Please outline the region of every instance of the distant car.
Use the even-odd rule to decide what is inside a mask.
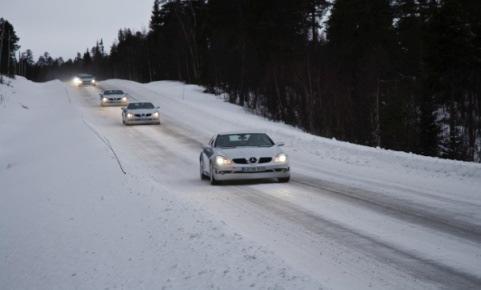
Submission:
[[[267,134],[263,133],[227,133],[214,136],[200,154],[200,175],[201,179],[209,179],[211,184],[215,185],[224,180],[259,179],[268,179],[275,178],[280,182],[289,182],[290,178],[290,170],[288,158],[281,148],[283,144],[275,144]]]
[[[122,120],[124,125],[143,124],[160,124],[160,119],[159,108],[154,106],[151,102],[134,102],[128,104],[128,106],[122,109]]]
[[[95,77],[89,74],[80,74],[76,76],[75,76],[73,80],[73,84],[76,86],[80,87],[81,86],[96,86],[96,82]]]
[[[116,105],[127,106],[128,102],[128,95],[124,92],[121,90],[104,90],[100,95],[100,105],[103,106],[114,106]]]

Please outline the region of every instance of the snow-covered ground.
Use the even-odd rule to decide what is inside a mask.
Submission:
[[[0,289],[7,289],[314,289],[465,289],[481,287],[481,165],[426,157],[405,153],[365,147],[313,136],[286,125],[265,120],[217,97],[203,93],[202,88],[175,82],[159,82],[144,84],[121,80],[111,80],[100,83],[100,87],[124,89],[134,99],[151,101],[160,106],[162,126],[122,126],[119,108],[101,108],[98,104],[98,88],[74,88],[58,81],[36,84],[19,77],[10,86],[0,85]],[[242,182],[213,187],[198,178],[198,157],[201,147],[215,132],[236,130],[266,131],[277,141],[283,141],[292,163],[292,180],[289,184]]]

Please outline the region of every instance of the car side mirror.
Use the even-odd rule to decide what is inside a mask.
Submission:
[[[277,144],[278,147],[282,147],[285,146],[285,143],[281,142]]]
[[[213,149],[210,147],[212,146],[206,145],[204,146],[203,147],[203,151],[207,154],[209,155],[213,153]]]

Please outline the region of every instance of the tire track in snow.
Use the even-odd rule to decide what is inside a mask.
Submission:
[[[463,272],[453,268],[422,257],[414,253],[399,249],[380,240],[362,233],[338,223],[324,218],[312,212],[306,210],[290,202],[273,197],[259,190],[255,189],[250,186],[238,186],[234,189],[240,194],[243,199],[264,210],[273,213],[281,219],[284,219],[301,226],[307,230],[317,235],[331,238],[337,242],[357,251],[365,253],[384,264],[388,264],[405,272],[410,274],[411,276],[441,284],[449,289],[478,289],[481,284],[481,278],[471,274]]]
[[[64,87],[67,99],[69,104],[73,103],[72,102],[70,96],[70,92],[69,92],[67,87],[64,83]]]
[[[93,125],[86,121],[82,113],[81,114],[81,118],[83,122],[86,126],[112,153],[119,167],[119,168],[124,175],[128,174],[127,173],[118,155],[115,150],[111,144],[109,139],[98,132]],[[83,88],[75,88],[81,90],[80,94],[83,96],[89,98],[86,100],[90,103],[92,97],[91,93],[87,90],[83,90]],[[70,95],[70,93],[67,86],[65,86],[66,93],[68,97],[69,102],[71,102]]]
[[[120,169],[123,174],[126,175],[127,173],[124,168],[119,157],[116,152],[112,146],[110,142],[106,137],[101,135],[93,126],[82,117],[82,120],[87,127],[102,141],[112,153],[117,162]]]
[[[399,200],[393,197],[386,197],[379,193],[353,188],[335,183],[307,177],[296,173],[296,177],[292,179],[292,182],[300,187],[304,187],[323,195],[328,195],[337,199],[341,199],[355,205],[362,206],[389,216],[436,230],[481,244],[481,227],[476,224],[457,220],[448,214],[437,208],[432,209],[404,200]]]

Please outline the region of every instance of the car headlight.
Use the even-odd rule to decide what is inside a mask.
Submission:
[[[92,78],[91,83],[95,84],[96,82],[94,78],[93,80]]]
[[[127,97],[122,97],[121,101],[122,100],[124,102],[128,101],[127,100]]]
[[[133,114],[129,113],[127,113],[127,118],[132,118],[133,116]]]
[[[159,113],[158,112],[154,112],[153,115],[154,118],[159,118]]]
[[[232,164],[232,161],[230,159],[226,158],[223,156],[216,156],[215,161],[215,163],[219,166],[224,166]]]
[[[287,161],[287,155],[283,153],[281,153],[277,155],[274,158],[274,162],[279,163],[286,163]]]
[[[80,78],[76,77],[73,79],[73,84],[76,85],[80,85],[81,83],[81,82]]]
[[[108,100],[105,96],[103,99],[102,97],[102,102],[107,102]]]

